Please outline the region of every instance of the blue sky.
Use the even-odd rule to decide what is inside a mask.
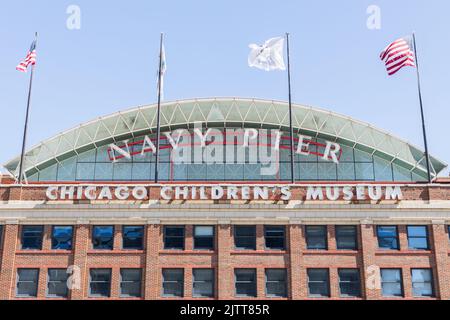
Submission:
[[[172,100],[197,97],[230,96],[287,100],[286,74],[282,72],[265,72],[247,67],[248,43],[262,43],[269,38],[291,32],[292,85],[294,102],[325,108],[373,124],[419,146],[423,146],[415,72],[412,68],[402,70],[394,77],[388,77],[378,55],[388,43],[415,30],[417,38],[430,153],[446,162],[450,162],[450,149],[446,140],[450,111],[447,104],[450,100],[449,21],[450,2],[445,0],[422,1],[418,0],[348,0],[344,1],[320,0],[313,1],[295,0],[274,1],[234,0],[165,0],[116,2],[99,0],[93,1],[78,0],[66,1],[17,1],[0,2],[0,104],[1,116],[0,131],[3,143],[0,159],[3,163],[20,153],[28,80],[28,76],[15,71],[15,67],[26,53],[35,31],[39,31],[38,62],[34,84],[28,142],[28,147],[67,129],[94,118],[134,106],[156,102],[156,72],[160,31],[166,34],[166,52],[168,68],[165,89],[165,100]],[[78,5],[81,10],[81,30],[69,30],[66,26],[68,5]],[[369,16],[366,11],[371,4],[381,8],[381,30],[369,30],[365,24]]]

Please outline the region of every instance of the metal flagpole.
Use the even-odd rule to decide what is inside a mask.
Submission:
[[[430,163],[427,140],[425,122],[424,115],[422,98],[420,80],[420,76],[418,59],[416,45],[415,33],[413,33],[413,40],[415,59],[417,75],[418,89],[420,105],[421,116],[422,124],[423,135],[425,151],[426,163],[427,169],[428,183],[432,183],[431,174]]]
[[[35,65],[33,63],[30,76],[29,88],[27,104],[26,114],[24,127],[21,154],[19,169],[18,183],[21,185],[22,184],[23,174],[23,166],[25,154],[26,142],[27,132],[28,126],[29,114],[31,98],[32,85],[33,81],[33,77]],[[37,37],[38,35],[36,31],[35,36],[35,50],[37,46]]]
[[[161,33],[160,44],[159,66],[158,77],[158,94],[157,115],[157,127],[156,148],[156,152],[155,173],[155,183],[159,182],[158,172],[159,174],[159,160],[160,138],[160,120],[161,98],[161,89],[162,67],[162,59],[163,43],[164,35],[165,34]]]
[[[291,182],[295,184],[294,165],[294,133],[292,119],[292,108],[291,87],[291,83],[290,64],[289,37],[289,33],[286,33],[287,56],[288,79],[288,83],[289,105],[289,118],[290,134],[290,138],[291,160]]]

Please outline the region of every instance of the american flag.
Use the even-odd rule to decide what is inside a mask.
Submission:
[[[34,40],[24,60],[22,60],[18,66],[15,69],[21,72],[27,72],[27,69],[30,64],[33,65],[37,64],[36,63],[36,40]]]
[[[416,67],[415,59],[415,55],[412,43],[412,37],[405,37],[397,40],[392,43],[386,47],[383,51],[380,56],[381,60],[385,62],[387,70],[389,76],[393,75],[401,69],[406,66]]]

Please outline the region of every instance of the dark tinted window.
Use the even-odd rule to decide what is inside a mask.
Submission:
[[[407,226],[408,243],[409,249],[418,250],[429,250],[428,231],[427,226]]]
[[[142,269],[121,269],[120,272],[121,276],[120,289],[120,297],[141,297]]]
[[[142,226],[123,226],[122,229],[123,245],[123,249],[142,250],[143,248],[144,231],[144,227]]]
[[[412,281],[413,297],[434,297],[433,279],[432,270],[430,269],[412,269],[411,272],[412,277]]]
[[[283,226],[265,226],[264,230],[265,238],[265,247],[268,249],[284,250],[285,248],[285,227]]]
[[[184,250],[185,246],[185,227],[183,226],[164,226],[164,249],[169,249]]]
[[[93,240],[93,249],[113,250],[114,234],[114,227],[112,226],[94,226],[93,229],[92,242]]]
[[[73,231],[73,227],[71,226],[54,226],[52,232],[52,249],[59,250],[71,250],[72,248]]]
[[[398,233],[397,226],[378,226],[377,229],[377,233],[379,248],[381,249],[398,250],[399,248]]]
[[[194,229],[194,249],[204,249],[213,250],[214,248],[214,226],[195,226]]]
[[[43,230],[43,226],[22,226],[22,237],[21,241],[22,245],[22,249],[29,250],[41,250],[42,248]]]
[[[358,269],[339,269],[338,272],[339,277],[339,281],[340,295],[343,297],[361,297],[361,291],[360,274]]]
[[[163,296],[170,297],[184,297],[184,269],[163,269],[162,274],[163,272]]]
[[[256,269],[235,269],[235,288],[237,297],[256,297],[257,295]]]
[[[17,284],[16,293],[17,297],[37,297],[38,283],[39,273],[39,269],[17,269]]]
[[[111,285],[111,269],[90,269],[90,297],[110,297]]]
[[[329,269],[308,269],[307,272],[308,276],[308,280],[309,296],[314,297],[330,297],[329,274]]]
[[[214,297],[214,269],[193,269],[193,297]]]
[[[337,226],[335,227],[336,233],[336,241],[337,249],[342,250],[356,250],[358,249],[357,238],[357,227],[355,226]]]
[[[318,250],[326,250],[328,245],[327,244],[327,227],[325,226],[306,226],[306,235],[307,249]]]
[[[381,276],[382,292],[383,296],[390,297],[399,297],[403,296],[403,287],[402,274],[401,269],[381,269]]]
[[[269,297],[287,297],[287,274],[285,269],[265,269],[266,279],[266,295]]]
[[[241,250],[256,250],[256,226],[234,226],[234,234],[235,248]]]
[[[68,289],[67,282],[68,276],[67,269],[48,269],[47,297],[51,297],[66,298],[68,295]]]

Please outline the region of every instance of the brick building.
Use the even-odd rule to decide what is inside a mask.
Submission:
[[[86,123],[43,142],[26,153],[24,165],[27,184],[15,184],[19,157],[4,165],[11,175],[1,177],[0,186],[0,299],[398,299],[450,299],[450,248],[449,239],[450,209],[450,181],[436,177],[447,165],[431,156],[433,183],[427,183],[423,152],[392,135],[355,120],[329,112],[298,105],[294,106],[295,147],[293,184],[290,175],[290,136],[285,134],[287,104],[270,101],[235,99],[182,100],[163,105],[159,171],[160,181],[154,183],[155,157],[155,106],[141,107]]]

